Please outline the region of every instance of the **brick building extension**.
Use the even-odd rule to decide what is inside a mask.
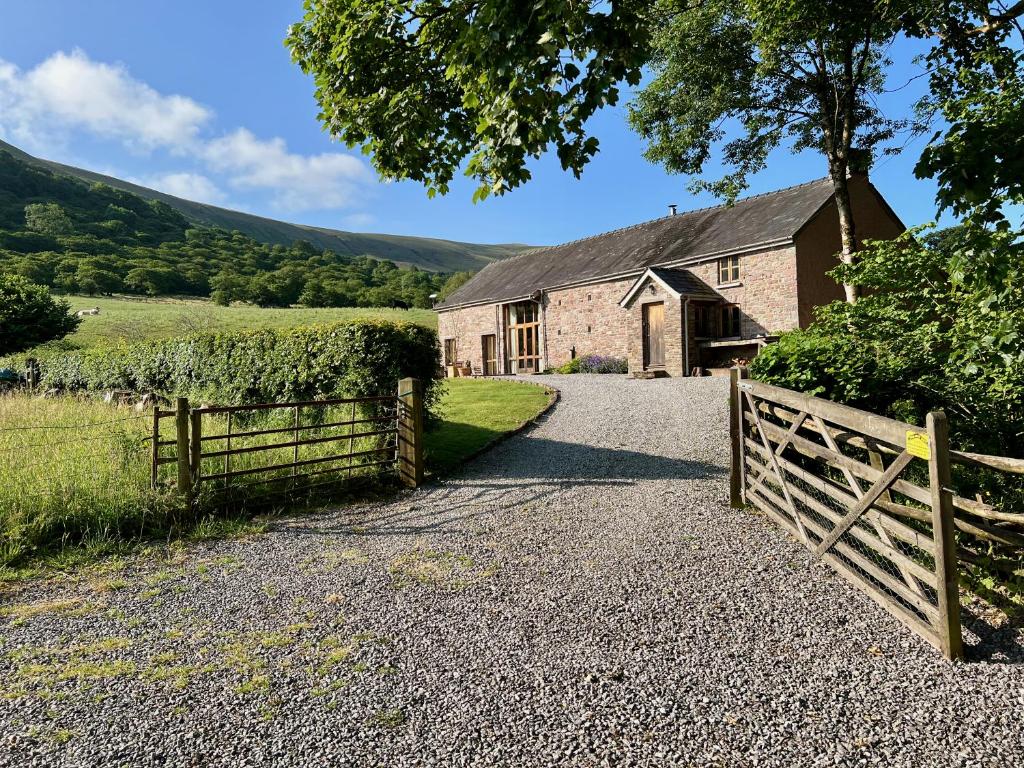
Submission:
[[[467,363],[484,374],[527,373],[561,365],[575,356],[595,353],[627,358],[633,375],[679,375],[753,355],[778,332],[805,326],[812,320],[814,307],[843,297],[842,290],[826,273],[836,265],[841,243],[832,183],[826,179],[740,200],[733,205],[708,208],[670,216],[555,247],[536,249],[489,265],[437,307],[445,364]],[[852,176],[851,194],[858,239],[890,239],[905,227],[865,176]]]

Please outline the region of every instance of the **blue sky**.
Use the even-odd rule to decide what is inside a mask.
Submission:
[[[472,204],[473,182],[462,180],[445,199],[428,200],[422,187],[409,183],[380,183],[362,155],[329,140],[318,125],[312,84],[291,62],[282,41],[288,25],[301,16],[301,0],[6,0],[0,32],[0,136],[34,154],[126,178],[176,194],[281,219],[342,229],[440,237],[475,242],[558,243],[664,215],[669,202],[688,209],[716,203],[711,197],[690,195],[685,177],[671,176],[642,158],[642,143],[626,126],[624,105],[600,114],[592,124],[603,151],[577,181],[549,157],[535,164],[533,182],[507,195]],[[924,141],[918,138],[902,156],[881,159],[871,176],[906,224],[924,223],[935,217],[934,184],[913,179],[912,168]],[[808,152],[797,156],[779,151],[766,171],[753,178],[750,192],[761,192],[825,176],[824,160]],[[885,98],[885,106],[904,114],[924,83],[920,80]],[[908,64],[892,77],[892,86],[901,85],[918,70]]]

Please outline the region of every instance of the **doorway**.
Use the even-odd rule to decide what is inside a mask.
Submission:
[[[491,334],[481,336],[482,346],[482,373],[486,376],[493,376],[497,374],[497,352],[496,335]]]
[[[642,308],[643,363],[644,370],[657,369],[665,369],[664,318],[664,303],[654,303],[644,304]]]
[[[533,302],[522,302],[509,306],[508,311],[508,326],[511,373],[534,373],[540,369],[541,357],[539,339],[539,306]]]

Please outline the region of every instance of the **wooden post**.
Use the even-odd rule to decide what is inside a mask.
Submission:
[[[735,509],[743,508],[744,504],[743,499],[742,465],[744,459],[743,454],[742,401],[738,387],[740,376],[740,369],[735,367],[730,370],[729,411],[729,420],[731,455],[730,474],[730,506]]]
[[[931,498],[933,533],[935,545],[935,567],[939,614],[936,627],[942,652],[949,660],[963,658],[958,581],[957,549],[954,530],[952,482],[947,419],[943,412],[935,411],[927,415],[927,425],[929,448],[929,475]]]
[[[191,419],[191,431],[189,464],[191,481],[190,486],[190,499],[193,496],[199,485],[201,474],[202,432],[202,412],[198,410],[193,410],[190,415]]]
[[[353,458],[351,454],[353,453],[353,439],[352,435],[356,432],[356,426],[354,423],[356,420],[356,403],[354,400],[351,405],[351,412],[349,428],[348,450],[347,465],[347,478],[351,480],[353,465]],[[398,407],[401,408],[400,402]]]
[[[293,480],[297,475],[298,471],[299,451],[299,447],[298,443],[300,439],[300,410],[299,406],[295,406],[294,411],[294,427],[293,440],[296,444],[293,451],[293,464],[291,473]]]
[[[151,460],[151,487],[154,491],[158,485],[160,437],[160,416],[161,412],[158,404],[153,411],[153,418],[151,436],[152,443]]]
[[[29,389],[33,391],[39,386],[40,370],[38,362],[35,358],[30,358],[26,360],[26,378]]]
[[[231,451],[232,443],[233,412],[229,411],[227,415],[226,444],[227,451]],[[226,476],[230,471],[230,453],[225,453],[223,460],[223,472]],[[223,484],[226,489],[229,486],[230,478],[225,476],[223,480]]]
[[[417,379],[407,378],[399,381],[398,392],[398,465],[401,482],[410,487],[417,487],[422,484],[424,476],[422,436],[423,432],[423,414],[422,383]]]
[[[191,500],[191,480],[189,444],[189,402],[187,398],[178,397],[176,401],[175,421],[176,427],[176,443],[178,478],[178,492]]]

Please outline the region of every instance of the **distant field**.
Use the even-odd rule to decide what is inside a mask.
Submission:
[[[68,337],[69,341],[84,347],[116,341],[120,339],[135,340],[168,338],[195,332],[232,331],[259,328],[285,328],[329,323],[360,318],[376,318],[414,322],[434,329],[437,325],[436,314],[431,310],[420,309],[402,310],[378,308],[343,308],[309,309],[305,308],[267,309],[250,306],[220,307],[207,300],[158,298],[152,299],[122,297],[106,298],[70,296],[69,300],[74,310],[99,307],[100,315],[84,317],[78,331]]]

